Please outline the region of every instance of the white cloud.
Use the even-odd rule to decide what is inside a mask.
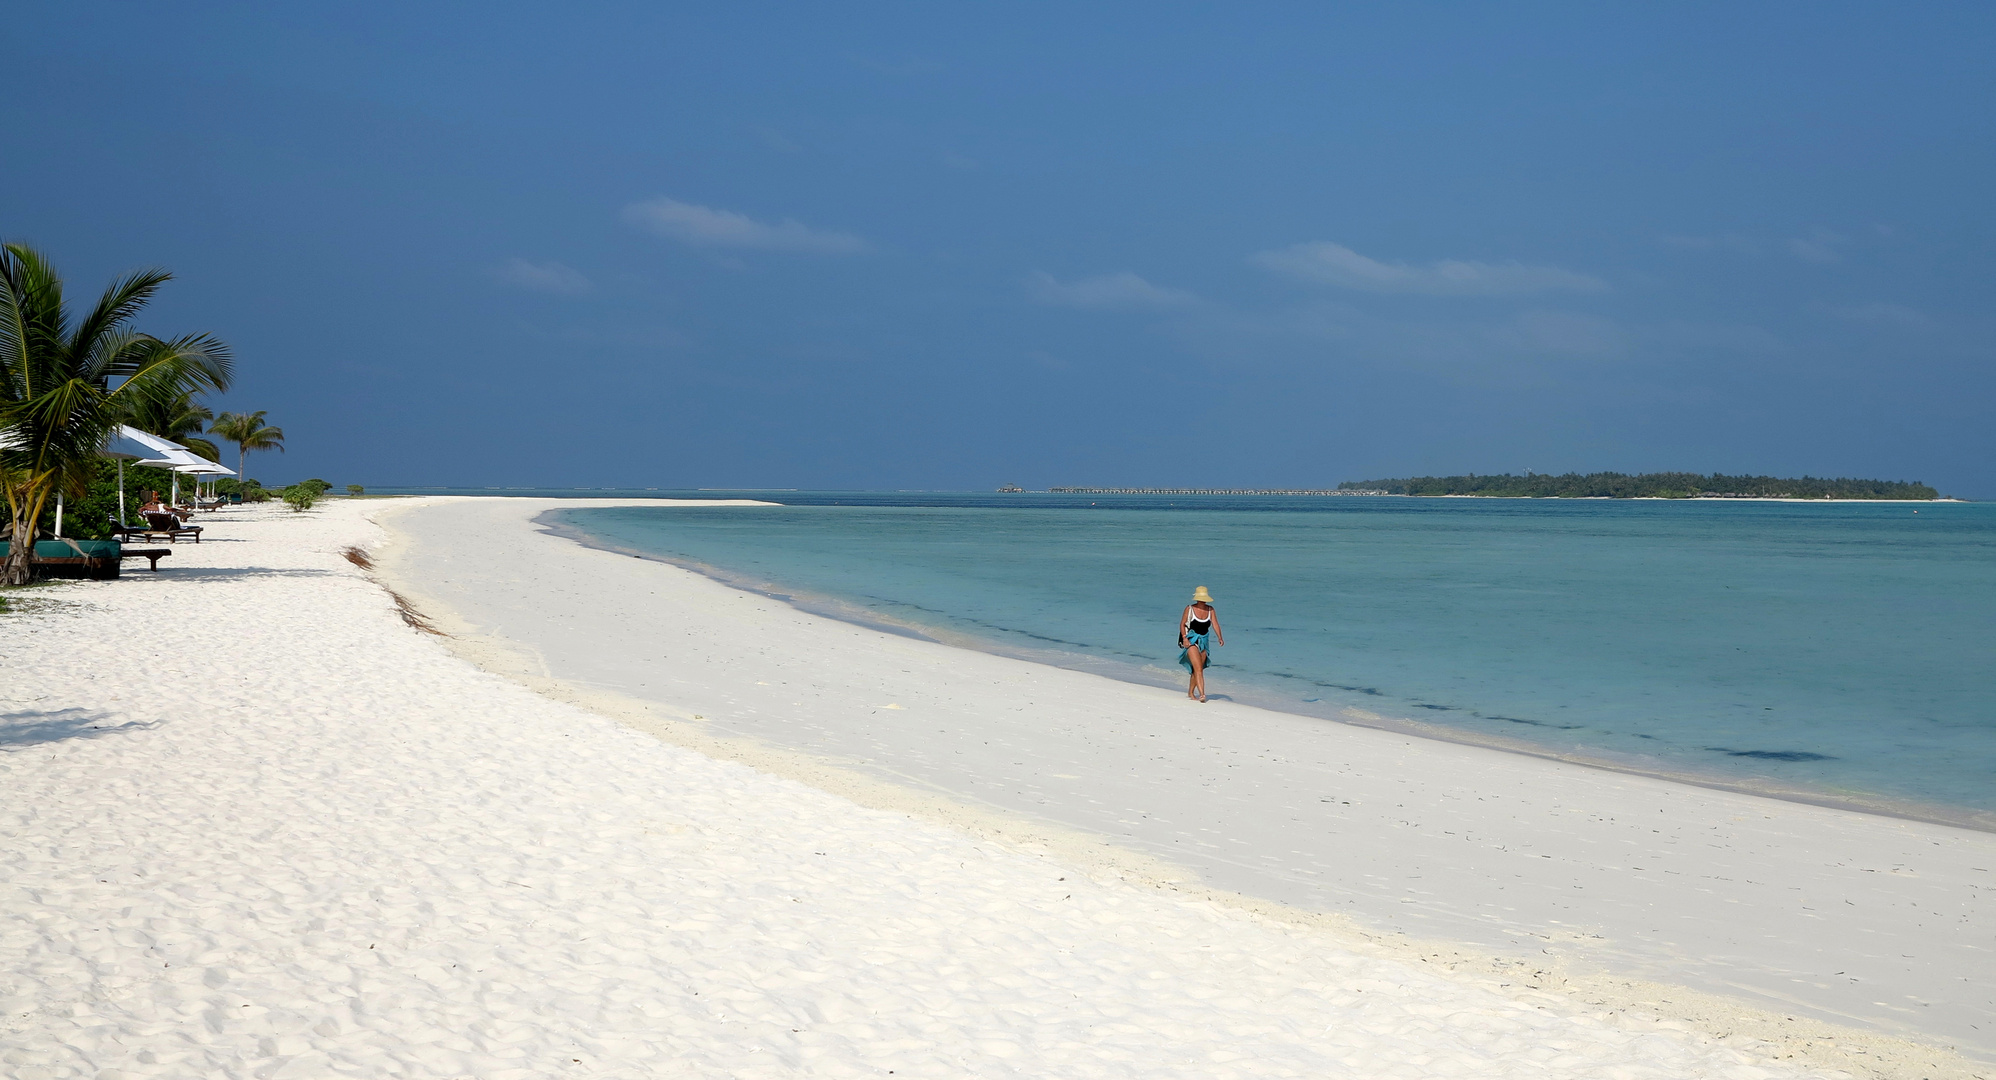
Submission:
[[[1470,296],[1516,295],[1554,291],[1607,292],[1608,284],[1597,278],[1556,267],[1528,265],[1516,262],[1498,263],[1446,260],[1424,265],[1379,262],[1333,242],[1313,242],[1256,254],[1250,260],[1257,265],[1308,280],[1367,292]]]
[[[1134,273],[1123,272],[1087,278],[1064,284],[1046,273],[1037,272],[1028,282],[1037,301],[1051,305],[1090,309],[1132,309],[1177,307],[1197,303],[1197,296],[1187,291],[1154,285]]]
[[[810,228],[790,218],[772,225],[735,212],[686,203],[664,197],[625,206],[623,220],[661,236],[698,246],[835,254],[857,253],[866,250],[866,242],[854,234]]]
[[[1843,257],[1837,248],[1846,242],[1847,238],[1826,228],[1819,226],[1814,228],[1806,236],[1789,239],[1787,245],[1792,254],[1804,261],[1826,265],[1841,262]]]
[[[1590,357],[1609,357],[1621,355],[1627,348],[1627,337],[1618,325],[1610,320],[1577,313],[1541,310],[1522,312],[1508,323],[1492,330],[1489,337],[1497,343],[1526,353]]]
[[[1753,238],[1728,233],[1710,236],[1666,235],[1658,239],[1663,246],[1687,250],[1724,250],[1747,255],[1758,255],[1762,249],[1761,243]]]
[[[1817,225],[1805,233],[1776,243],[1773,249],[1784,250],[1802,261],[1824,265],[1840,263],[1845,258],[1841,249],[1852,242],[1852,237]],[[1759,255],[1768,247],[1761,240],[1737,234],[1726,233],[1706,236],[1680,235],[1665,235],[1658,239],[1663,246],[1687,250],[1723,250],[1746,255]],[[1896,234],[1889,226],[1875,225],[1870,230],[1876,237],[1888,239]]]
[[[786,154],[799,154],[804,152],[804,148],[779,130],[766,127],[753,129],[758,138],[767,149]]]
[[[1675,349],[1715,350],[1750,355],[1780,354],[1788,351],[1788,345],[1765,328],[1747,324],[1697,323],[1676,320],[1644,328],[1643,335],[1647,343]]]
[[[1872,302],[1856,305],[1832,308],[1832,312],[1839,317],[1857,322],[1914,329],[1923,329],[1931,326],[1933,321],[1929,316],[1917,310],[1902,305],[1882,302]]]
[[[520,257],[512,257],[494,269],[494,273],[500,280],[517,287],[544,292],[573,295],[589,291],[593,286],[591,281],[580,272],[560,262],[535,263]]]

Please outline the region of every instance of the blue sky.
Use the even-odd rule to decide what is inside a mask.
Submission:
[[[1989,261],[1996,248],[1996,8],[1971,4],[1390,5],[146,5],[69,3],[16,6],[0,44],[14,87],[1,106],[0,235],[43,247],[87,295],[120,270],[161,263],[179,275],[146,324],[159,333],[211,330],[235,345],[243,377],[220,408],[266,409],[291,440],[251,474],[374,484],[948,488],[1062,484],[1316,485],[1414,473],[1681,469],[1922,479],[1960,495],[1996,497],[1996,318]]]

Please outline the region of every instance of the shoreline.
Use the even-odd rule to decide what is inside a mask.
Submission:
[[[667,740],[765,768],[876,806],[927,816],[962,828],[982,829],[982,835],[1008,842],[1039,844],[1077,857],[1086,855],[1149,882],[1153,888],[1186,889],[1185,872],[1176,868],[1188,865],[1182,859],[1169,858],[1161,864],[1150,861],[1159,854],[1155,844],[1131,843],[1141,837],[1118,835],[1116,830],[1079,830],[1044,812],[1021,812],[1021,806],[1007,804],[1003,797],[970,795],[938,783],[932,777],[912,774],[890,762],[867,754],[857,757],[826,744],[786,748],[780,741],[770,742],[767,731],[725,727],[728,717],[693,711],[701,708],[698,697],[671,695],[669,704],[655,692],[636,687],[610,685],[614,680],[565,669],[571,659],[550,651],[551,638],[534,640],[495,638],[494,633],[507,632],[504,627],[476,626],[476,618],[457,611],[455,605],[429,588],[435,583],[410,576],[408,567],[384,563],[384,574],[392,577],[397,587],[420,594],[420,602],[448,612],[460,635],[451,646],[478,664],[527,684],[547,696],[578,703]],[[1896,1039],[1875,1027],[1877,1016],[1862,1029],[1841,1027],[1835,1035],[1806,1035],[1800,1029],[1837,1013],[1822,1011],[1821,1002],[1811,1003],[1807,994],[1770,993],[1771,983],[1758,989],[1721,977],[1706,989],[1685,991],[1686,982],[1700,983],[1681,961],[1665,963],[1661,969],[1652,964],[1645,970],[1669,970],[1674,962],[1683,978],[1656,979],[1631,973],[1644,968],[1642,963],[1616,962],[1615,955],[1627,961],[1631,942],[1608,939],[1585,926],[1557,920],[1539,932],[1513,935],[1511,943],[1518,948],[1486,952],[1492,945],[1487,939],[1466,943],[1470,939],[1437,931],[1444,923],[1402,921],[1390,926],[1370,919],[1361,907],[1356,914],[1334,914],[1322,904],[1305,903],[1299,906],[1290,899],[1215,881],[1209,873],[1194,869],[1191,876],[1201,884],[1192,887],[1199,895],[1270,914],[1270,917],[1307,924],[1364,928],[1361,935],[1403,952],[1424,950],[1436,957],[1450,957],[1446,962],[1459,969],[1486,973],[1501,978],[1522,962],[1533,966],[1576,997],[1601,1002],[1620,1002],[1619,1008],[1658,1008],[1660,1000],[1679,1003],[1660,1007],[1667,1015],[1679,1015],[1709,1027],[1715,1024],[1732,1030],[1756,1030],[1761,1035],[1802,1045],[1814,1039],[1819,1050],[1825,1040],[1847,1046],[1881,1038]],[[1884,836],[1917,830],[1920,836],[1941,828],[1940,835],[1953,845],[1967,844],[1976,850],[1991,847],[1987,833],[1949,833],[1945,827],[1909,822],[1892,825],[1896,819],[1817,808],[1801,803],[1777,803],[1756,796],[1714,792],[1700,797],[1674,784],[1619,772],[1585,771],[1599,778],[1585,781],[1579,774],[1564,771],[1581,767],[1542,758],[1517,756],[1488,748],[1441,742],[1427,747],[1404,743],[1406,749],[1389,753],[1413,752],[1435,759],[1462,760],[1473,770],[1539,776],[1542,765],[1566,777],[1566,781],[1590,784],[1597,793],[1612,792],[1605,806],[1626,801],[1632,793],[1645,792],[1688,802],[1694,806],[1712,805],[1721,816],[1713,820],[1725,822],[1735,806],[1768,820],[1805,819],[1812,823],[1805,830],[1820,833],[1825,827],[1844,834],[1844,843],[1857,843],[1859,849]],[[556,544],[578,554],[556,558],[574,559],[578,569],[583,565],[598,567],[601,573],[626,565],[621,561],[630,557],[599,547],[588,548],[556,534],[544,525],[534,525],[528,520],[556,507],[553,500],[533,500],[537,508],[519,520],[523,530],[541,538],[541,543],[522,537],[521,542],[533,544],[533,551],[552,556],[556,549],[543,545]],[[992,663],[1037,668],[1040,666],[917,638],[882,636],[882,641],[900,641],[913,650],[945,649],[953,658],[922,661],[952,668],[976,668],[984,672]],[[1129,698],[1129,693],[1113,692],[1105,688],[1122,687],[1127,692],[1148,691],[1149,688],[1055,668],[1036,674],[1005,666],[1007,672],[1020,673],[1014,677],[1059,682],[1070,689]],[[688,579],[707,581],[708,588],[694,590],[701,595],[732,596],[748,599],[756,596],[694,575],[693,572],[654,558],[634,560],[637,566],[651,566],[659,569],[645,572],[644,580],[660,587],[681,579],[657,578],[657,571],[686,575]],[[852,624],[835,623],[821,615],[807,615],[785,603],[783,609],[793,611],[792,618],[780,620],[787,627],[803,619],[805,626],[841,627],[828,637],[811,641],[836,641],[853,635],[872,633]],[[1385,747],[1376,737],[1402,734],[1346,725],[1335,725],[1352,734],[1335,737]],[[1786,824],[1778,828],[1783,838],[1748,863],[1776,857],[1797,842]],[[402,538],[390,548],[408,556],[411,537],[404,519],[401,525],[383,524]],[[1603,868],[1614,872],[1588,878],[1587,888],[1609,886],[1627,871]],[[680,664],[704,667],[721,659],[718,652],[683,659]],[[498,503],[489,497],[467,497],[450,501],[462,506],[465,503]],[[1766,1011],[1770,1002],[1797,1015],[1786,1019]],[[1297,718],[1288,714],[1269,714],[1277,727]],[[883,716],[877,709],[920,709],[923,706],[879,705],[872,715]],[[565,500],[582,506],[603,505],[603,499]],[[1237,716],[1246,717],[1260,712],[1241,706],[1226,706],[1227,710],[1241,709]],[[1480,755],[1538,765],[1502,765]],[[740,687],[723,695],[740,707]],[[758,605],[756,618],[766,618],[777,610]],[[765,651],[777,648],[773,634],[764,634],[760,640],[771,642]],[[576,578],[559,588],[566,591],[588,579]],[[634,505],[656,504],[656,499],[632,499]],[[1921,974],[1921,981],[1932,982],[1938,974]],[[1106,686],[1071,681],[1091,678]],[[1582,792],[1573,793],[1583,806],[1588,800]],[[682,689],[694,690],[696,686],[682,679]],[[827,629],[808,630],[809,634],[827,635]],[[1763,869],[1779,878],[1787,871]],[[820,687],[821,696],[832,693],[830,686]],[[1871,836],[1873,840],[1859,841],[1856,833]],[[1437,942],[1454,940],[1460,944],[1438,945]],[[1729,819],[1735,824],[1745,819],[1736,815]],[[1738,847],[1739,836],[1725,846]],[[1716,997],[1711,989],[1724,988]],[[1440,901],[1422,901],[1432,907]],[[955,677],[970,677],[960,670]],[[1817,1021],[1797,1019],[1809,1015]],[[1747,800],[1741,805],[1728,799]],[[1734,829],[1746,826],[1713,826]],[[1602,942],[1610,946],[1601,953]]]
[[[1944,1050],[1804,1024],[1821,1042],[1789,1045],[1723,1009],[1695,1025],[1558,984],[1542,962],[1484,971],[1346,932],[1339,918],[1279,919],[1142,876],[1166,867],[1095,844],[1097,858],[1066,859],[1053,829],[1024,834],[996,813],[1002,843],[912,809],[873,809],[767,767],[748,768],[482,669],[403,620],[381,581],[344,553],[385,546],[366,504],[331,500],[305,515],[271,506],[225,511],[161,573],[51,584],[0,618],[0,968],[0,1066],[23,1079],[416,1076],[525,1080],[553,1076],[1084,1076],[1115,1080],[1249,1080],[1259,1076],[1418,1075],[1433,1080],[1637,1080],[1970,1077],[1977,1069]],[[525,528],[448,536],[465,570],[561,578],[570,559],[522,567],[509,559]],[[207,640],[133,634],[165,612],[207,628]],[[792,754],[789,764],[851,783],[859,773]],[[917,799],[912,789],[878,781],[866,790]],[[631,561],[586,553],[599,572]],[[535,621],[562,621],[561,604],[544,604]]]
[[[384,487],[374,497],[562,498],[619,500],[641,498],[673,502],[677,492],[751,494],[918,494],[971,496],[1071,494],[1026,489],[1018,492],[933,490],[927,489],[886,492],[860,491],[846,492],[841,489],[811,489],[699,488],[695,489],[537,488],[423,488]],[[1973,505],[1990,500],[1944,496],[1932,499],[1798,498],[1758,496],[1688,496],[1680,498],[1656,496],[1617,497],[1611,496],[1510,496],[1462,494],[1424,495],[1381,493],[1355,496],[1331,496],[1339,498],[1442,499],[1472,499],[1538,502],[1775,503],[1800,505],[1941,504]],[[1321,498],[1317,496],[1272,494],[1260,497]],[[1258,496],[1210,494],[1214,497],[1249,498]],[[1209,493],[1196,493],[1178,497],[1199,498]],[[655,495],[636,495],[632,492],[660,492]],[[1074,493],[1077,500],[1088,496]],[[589,495],[596,490],[606,494]]]
[[[1319,713],[1296,708],[1292,703],[1252,691],[1237,700],[1246,706],[1295,716],[1559,762],[1604,771],[1813,806],[1996,834],[1996,811],[1939,804],[1866,793],[1847,793],[1773,781],[1763,782],[1649,765],[1608,756],[1562,751],[1523,740],[1448,727],[1408,717],[1386,715],[1345,703]],[[772,590],[763,586],[789,587],[690,559],[680,559],[623,546],[555,518],[567,510],[554,508],[532,518],[533,526],[585,547],[668,565],[699,574],[723,586],[778,600],[805,614],[932,643],[1158,689],[1177,689],[1176,672],[1167,672],[1171,680],[1141,678],[1150,668],[1107,661],[1088,663],[1088,655],[1005,647],[1002,643],[968,634],[940,635],[935,628],[896,621],[829,596]],[[1444,498],[1486,498],[1482,496],[1436,496]]]

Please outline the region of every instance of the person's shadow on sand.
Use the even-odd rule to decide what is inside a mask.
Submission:
[[[113,734],[158,728],[162,721],[112,723],[108,714],[101,711],[73,708],[54,711],[26,711],[0,714],[0,751],[10,751],[77,738],[95,738]]]

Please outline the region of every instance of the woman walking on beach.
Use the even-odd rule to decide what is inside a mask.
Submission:
[[[1188,696],[1202,702],[1206,701],[1204,671],[1214,644],[1224,645],[1224,637],[1207,587],[1202,585],[1195,589],[1192,602],[1182,612],[1179,639],[1181,650],[1180,663],[1186,666],[1191,673]]]

